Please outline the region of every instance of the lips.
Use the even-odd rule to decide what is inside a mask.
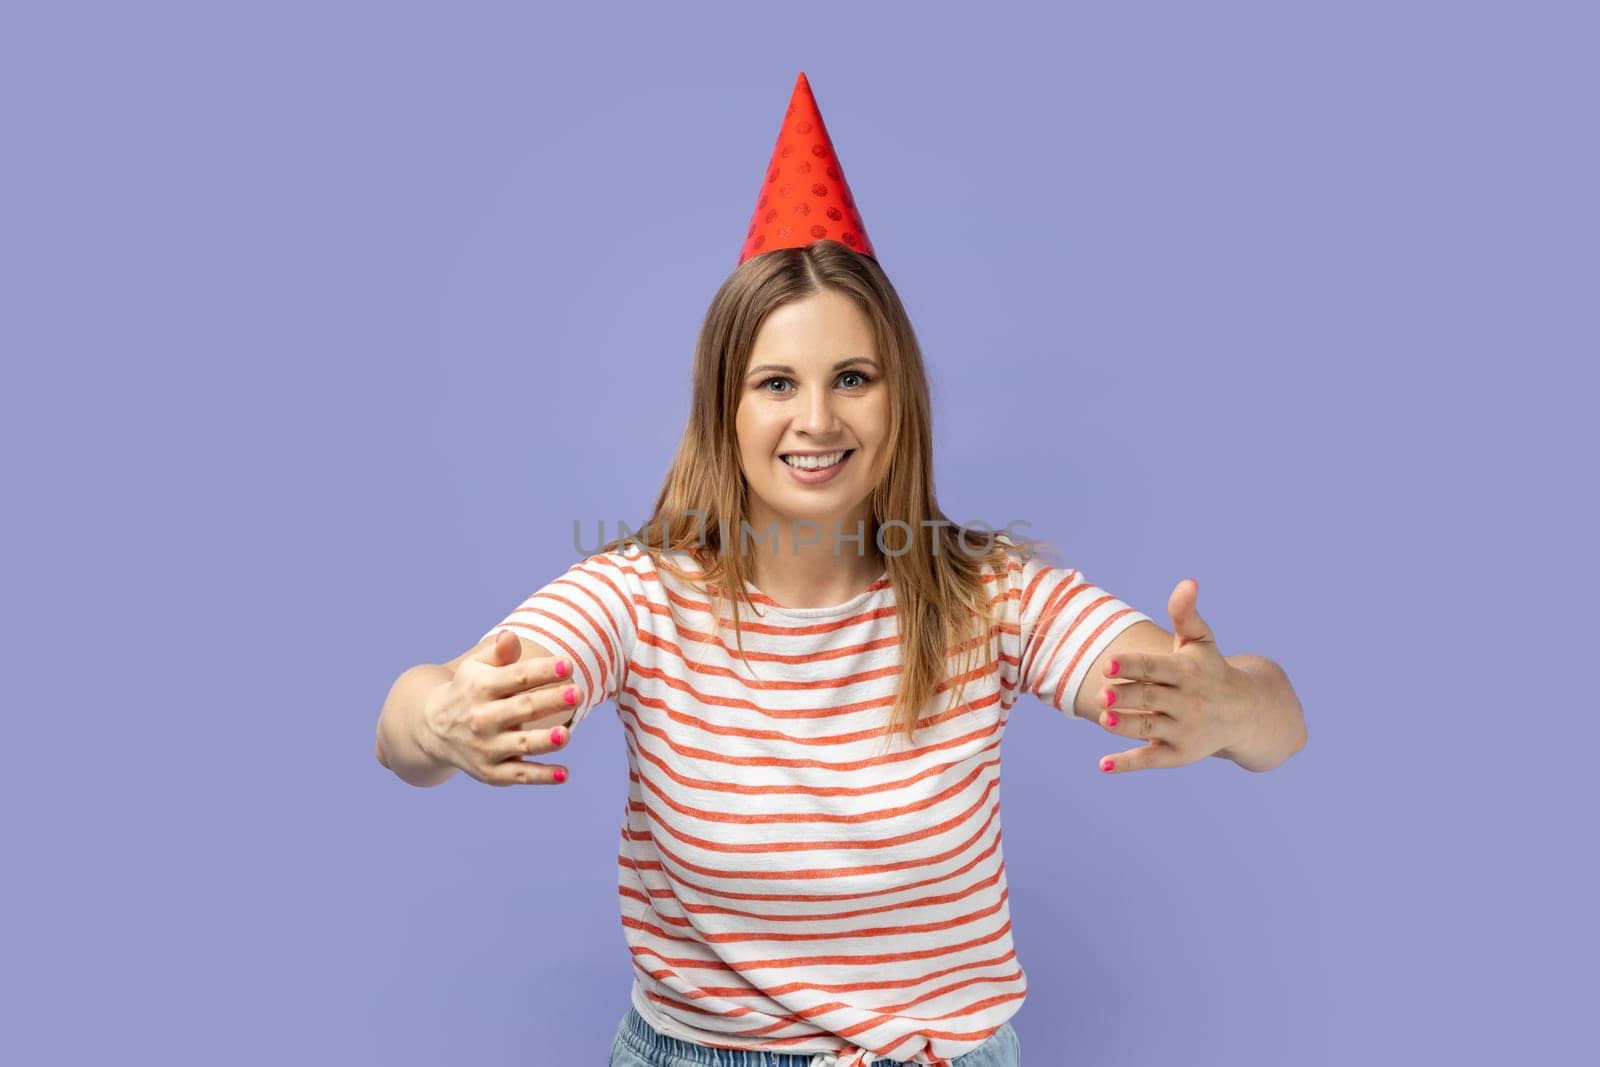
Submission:
[[[807,468],[784,462],[790,478],[795,482],[803,485],[818,486],[828,483],[839,477],[853,455],[853,450],[844,450],[839,459],[826,467]]]
[[[837,465],[849,456],[855,450],[851,449],[846,449],[820,454],[788,454],[779,457],[792,469],[803,470],[825,470]],[[792,457],[802,462],[789,462]]]

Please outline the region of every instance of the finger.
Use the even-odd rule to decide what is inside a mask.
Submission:
[[[505,786],[522,784],[543,785],[557,785],[567,781],[568,773],[565,767],[553,766],[515,758],[490,765],[488,780],[490,784]]]
[[[485,694],[491,697],[503,697],[544,686],[567,682],[572,674],[570,658],[563,656],[516,658],[485,673],[482,683]],[[513,643],[520,649],[520,642],[513,639]]]
[[[563,749],[570,739],[570,731],[567,727],[558,725],[552,728],[529,728],[504,732],[489,741],[486,747],[486,755],[489,760],[496,762],[532,755],[543,756]]]
[[[1158,740],[1153,740],[1147,745],[1102,758],[1099,765],[1103,772],[1117,774],[1157,768],[1182,766],[1185,762],[1179,755],[1176,749]]]
[[[583,690],[578,685],[551,685],[522,691],[487,704],[489,721],[493,724],[497,732],[515,728],[559,715],[562,722],[567,720],[583,698]]]
[[[1121,653],[1109,662],[1104,672],[1106,677],[1113,677],[1121,681],[1146,681],[1167,685],[1177,685],[1181,679],[1183,667],[1179,657],[1174,653],[1157,653],[1144,651]]]
[[[1170,715],[1180,710],[1181,693],[1176,687],[1145,681],[1129,681],[1109,685],[1102,688],[1099,694],[1099,703],[1103,709],[1108,709],[1165,713]]]
[[[1100,725],[1112,733],[1145,741],[1158,740],[1168,744],[1175,735],[1175,721],[1170,717],[1159,713],[1115,712],[1107,710],[1100,714]]]

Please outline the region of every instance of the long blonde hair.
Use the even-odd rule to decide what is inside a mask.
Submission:
[[[956,526],[938,508],[933,485],[931,407],[922,355],[911,322],[892,284],[876,261],[833,241],[818,241],[804,247],[779,249],[752,257],[729,276],[712,299],[696,344],[689,421],[647,524],[600,547],[600,553],[639,543],[656,565],[706,592],[719,630],[724,623],[716,602],[729,601],[739,656],[749,665],[743,648],[739,603],[758,615],[746,589],[754,571],[742,551],[748,489],[740,466],[735,418],[751,350],[765,318],[776,308],[827,289],[850,297],[870,321],[890,400],[890,433],[870,502],[871,527],[864,536],[876,538],[880,524],[899,519],[910,528],[885,539],[894,550],[910,539],[900,555],[883,552],[897,602],[901,672],[896,698],[884,730],[886,741],[899,731],[912,743],[922,708],[935,692],[948,687],[950,654],[964,655],[950,709],[958,706],[967,682],[975,678],[968,655],[981,647],[983,672],[993,671],[995,613],[983,577],[986,567],[1004,576],[1014,539]],[[697,572],[686,571],[667,556],[685,550],[696,562]]]

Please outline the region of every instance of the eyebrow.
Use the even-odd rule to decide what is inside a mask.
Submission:
[[[798,373],[794,368],[786,365],[764,364],[748,370],[747,376],[767,371],[774,371],[791,374]],[[878,364],[873,359],[863,356],[856,356],[837,362],[832,369],[837,371],[854,364],[861,363],[876,368]]]

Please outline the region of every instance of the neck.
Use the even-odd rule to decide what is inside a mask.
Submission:
[[[752,582],[767,596],[789,608],[827,607],[850,600],[865,590],[885,569],[885,560],[876,543],[875,532],[867,516],[811,521],[754,513],[749,520],[751,531],[744,536],[745,563],[753,573]],[[861,541],[854,540],[859,529]]]

